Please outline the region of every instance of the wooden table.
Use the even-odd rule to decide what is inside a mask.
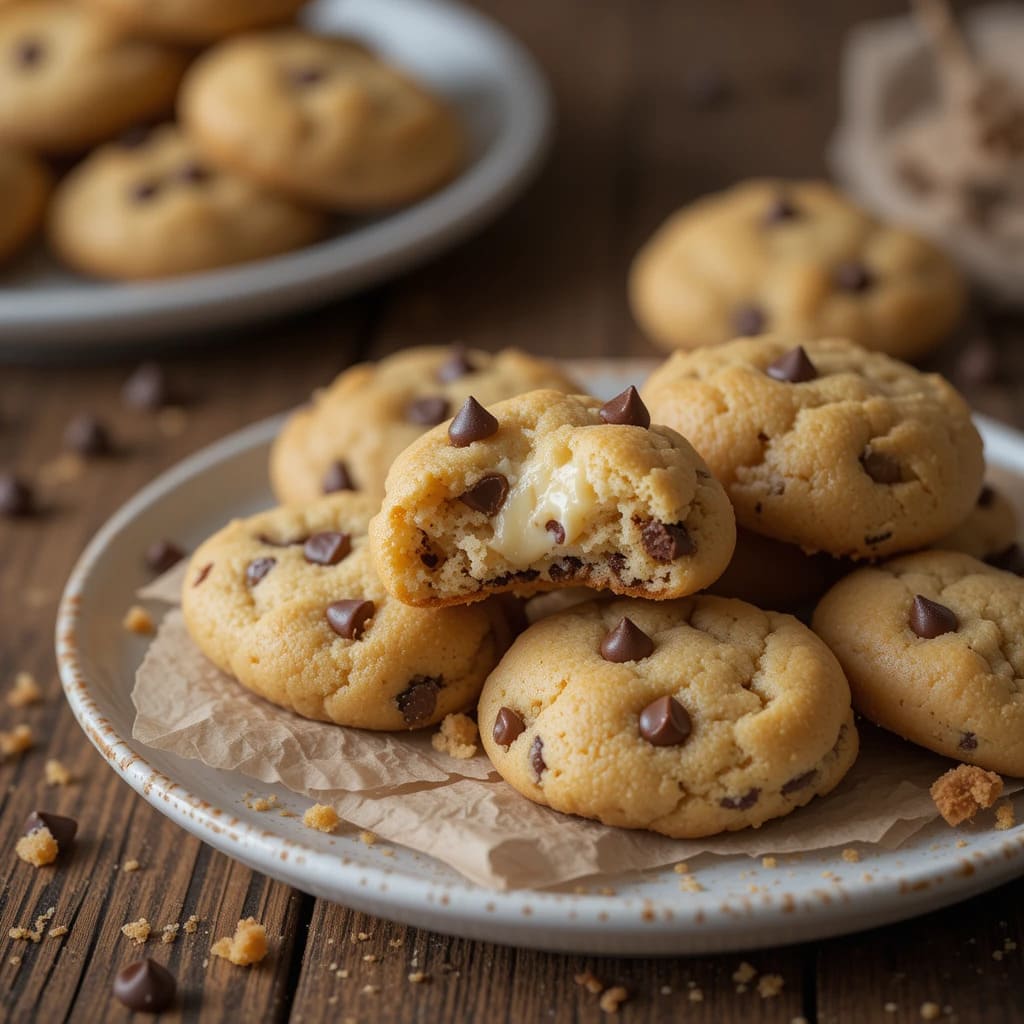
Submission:
[[[178,976],[182,999],[172,1019],[423,1022],[602,1021],[596,997],[572,981],[584,969],[630,990],[622,1021],[917,1021],[922,1003],[934,1002],[960,1021],[1024,1021],[1019,948],[1002,954],[1006,940],[1024,945],[1024,881],[916,921],[846,938],[747,955],[758,969],[782,974],[786,989],[774,1000],[736,991],[732,976],[741,955],[669,960],[620,960],[543,954],[447,938],[355,914],[256,875],[187,835],[133,794],[104,764],[79,730],[61,699],[52,652],[52,623],[61,585],[83,545],[104,520],[141,485],[188,453],[236,428],[294,404],[356,358],[377,356],[409,343],[460,341],[489,348],[512,343],[553,355],[649,354],[627,311],[623,282],[630,257],[661,217],[682,201],[752,173],[813,174],[824,172],[823,148],[835,117],[836,60],[842,35],[856,17],[900,10],[897,1],[695,3],[579,0],[484,0],[479,4],[510,26],[534,51],[551,76],[559,107],[559,136],[542,178],[513,210],[474,241],[430,267],[353,300],[233,338],[202,341],[165,356],[166,368],[188,399],[183,429],[119,405],[118,391],[133,362],[0,369],[0,466],[34,474],[60,452],[65,424],[78,411],[102,414],[118,440],[117,456],[91,461],[82,477],[47,489],[48,509],[40,518],[0,523],[0,688],[25,669],[44,683],[46,700],[21,712],[0,705],[0,729],[26,720],[40,741],[29,754],[0,765],[0,1021],[120,1021],[128,1015],[110,996],[111,978],[138,953],[119,928],[142,915],[157,925],[198,914],[201,930],[169,947],[147,947]],[[14,859],[13,847],[25,816],[35,807],[73,815],[82,823],[75,856],[61,869],[36,871]],[[1024,424],[1013,383],[1024,380],[1024,348],[1008,346],[1017,329],[998,325],[998,383],[964,383],[978,408]],[[274,946],[266,962],[248,971],[208,957],[210,941],[250,913],[266,924]],[[735,96],[715,109],[693,109],[687,74],[711,64],[735,82]],[[35,945],[6,938],[11,925],[26,925],[52,905],[68,934]],[[43,764],[56,756],[75,774],[73,786],[46,788]],[[412,986],[406,979],[413,959],[433,982]],[[687,998],[690,981],[702,989],[703,1003]],[[118,867],[133,857],[143,865],[136,873]],[[349,973],[344,981],[327,968],[332,962]],[[954,366],[949,352],[937,364]]]

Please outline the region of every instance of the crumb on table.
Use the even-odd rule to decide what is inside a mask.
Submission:
[[[59,760],[53,759],[48,759],[44,765],[44,775],[45,781],[48,786],[65,786],[73,783],[73,776],[68,770]]]
[[[161,929],[161,936],[160,940],[162,944],[172,944],[177,938],[180,928],[178,923],[174,922],[164,925]]]
[[[0,731],[0,760],[20,755],[33,747],[35,741],[31,728],[26,724],[19,724],[9,731]]]
[[[464,713],[448,714],[441,723],[439,731],[432,736],[432,746],[436,750],[457,759],[468,759],[477,755],[478,725]]]
[[[220,938],[211,948],[213,955],[227,959],[232,963],[241,966],[247,966],[262,961],[268,950],[265,927],[250,916],[239,921],[233,936]]]
[[[56,861],[59,851],[58,843],[48,828],[44,826],[34,830],[18,839],[15,849],[16,854],[21,860],[38,868]]]
[[[304,814],[302,821],[306,827],[330,834],[335,831],[340,823],[341,819],[333,807],[317,803],[308,808]]]
[[[745,984],[751,981],[757,976],[758,972],[749,962],[742,961],[739,966],[732,974],[732,980],[737,983]]]
[[[995,827],[999,830],[1007,830],[1015,826],[1015,814],[1013,805],[1009,800],[1005,800],[996,807],[995,815],[996,821]]]
[[[195,914],[189,916],[184,925],[183,929],[186,934],[193,934],[197,931],[199,920]]]
[[[32,928],[17,926],[9,928],[8,937],[14,940],[27,941],[38,944],[42,939],[44,930],[53,917],[56,911],[56,907],[50,907],[41,915],[37,917]]]
[[[919,1011],[921,1019],[930,1021],[939,1019],[941,1015],[941,1007],[935,1002],[929,1001],[922,1004]]]
[[[773,856],[764,856],[761,860],[762,866],[767,869],[775,869],[777,866],[777,859]]]
[[[136,859],[132,858],[125,861],[122,866],[122,870],[128,873],[138,871],[141,867],[141,863]]]
[[[122,934],[129,938],[138,945],[142,945],[146,943],[151,931],[151,926],[145,917],[142,917],[137,920],[124,924],[121,929]]]
[[[408,981],[413,984],[422,984],[430,981],[430,975],[422,971],[412,971],[407,976]]]
[[[247,798],[245,801],[247,807],[252,810],[259,812],[265,812],[274,809],[278,803],[278,799],[276,795],[272,794],[267,797]]]
[[[600,994],[604,989],[604,985],[592,972],[587,971],[574,974],[574,982],[578,985],[585,988],[589,992],[593,994]]]
[[[861,857],[859,851],[854,848],[844,848],[841,854],[843,861],[850,863],[856,863],[860,861]]]
[[[42,691],[33,675],[25,670],[16,674],[14,681],[6,696],[6,703],[13,708],[23,708],[41,701],[43,697]]]
[[[69,930],[67,926],[63,925],[57,925],[50,928],[47,934],[47,937],[54,938],[61,937],[67,934]]]
[[[601,996],[599,1002],[600,1009],[606,1014],[616,1014],[621,1004],[629,999],[629,992],[624,986],[614,986],[604,991]]]
[[[359,839],[364,845],[371,846],[377,843],[378,839],[377,835],[373,832],[368,830],[364,830],[359,833]]]
[[[122,621],[123,629],[141,635],[149,635],[153,633],[155,628],[153,620],[148,611],[139,605],[133,605],[126,613]]]
[[[783,991],[784,985],[784,980],[780,974],[765,974],[760,977],[757,984],[757,989],[759,996],[763,999],[769,999],[777,996]]]
[[[973,818],[979,809],[991,807],[1002,794],[1003,782],[999,775],[974,765],[961,764],[941,775],[931,786],[930,793],[937,809],[951,827]]]

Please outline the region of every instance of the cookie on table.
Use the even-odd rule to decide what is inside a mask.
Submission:
[[[727,566],[735,544],[734,516],[726,494],[687,441],[673,431],[653,424],[634,387],[608,402],[546,390],[534,391],[485,408],[470,396],[451,422],[435,427],[396,458],[387,477],[384,504],[369,528],[378,569],[388,590],[403,602],[424,606],[442,606],[479,600],[491,593],[512,590],[528,593],[582,585],[625,595],[664,599],[692,593],[712,583]]]
[[[353,41],[312,35],[294,29],[246,34],[220,43],[197,60],[183,83],[179,101],[180,118],[210,160],[271,187],[337,210],[357,212],[400,205],[433,191],[454,176],[464,158],[464,133],[448,104]]]
[[[276,496],[282,503],[299,504],[346,487],[382,500],[387,472],[395,458],[425,431],[454,415],[472,392],[484,406],[541,387],[573,393],[579,388],[554,364],[510,347],[494,354],[460,347],[425,346],[407,349],[374,363],[359,364],[343,372],[329,387],[315,394],[311,405],[292,414],[273,445],[270,458],[270,478]]]
[[[51,177],[45,165],[31,153],[17,148],[0,145],[0,264],[13,256],[35,232],[43,218],[46,201],[51,189]]]
[[[536,623],[518,638],[486,683],[477,708],[481,739],[496,769],[516,790],[537,803],[620,827],[647,829],[678,838],[693,838],[754,826],[787,813],[834,788],[852,765],[859,750],[848,685],[835,658],[813,633],[791,616],[763,611],[740,601],[701,596],[668,602],[626,600],[586,603]]]
[[[95,151],[69,173],[56,190],[47,221],[52,248],[72,267],[88,274],[116,279],[159,278],[206,270],[267,257],[314,242],[325,230],[326,215],[262,189],[235,174],[212,168],[175,126],[166,125],[141,138],[106,144]]]
[[[237,32],[263,27],[292,18],[306,4],[304,0],[177,0],[86,0],[86,5],[108,17],[128,31],[146,37],[152,37],[188,44],[208,43]]]
[[[996,559],[1013,547],[1017,536],[1017,523],[1015,510],[1007,498],[991,486],[984,485],[975,505],[965,520],[931,546],[935,548],[962,552],[982,560]]]
[[[188,630],[200,650],[217,666],[257,694],[304,717],[375,730],[400,730],[424,727],[471,706],[510,638],[501,608],[492,604],[430,612],[405,606],[388,596],[374,571],[365,530],[376,503],[361,495],[343,492],[299,509],[279,508],[233,522],[204,543],[193,556],[183,585],[182,604]]]
[[[37,0],[0,9],[0,141],[58,154],[77,153],[140,122],[152,119],[170,110],[187,61],[185,53],[159,43],[127,37],[107,20],[80,5],[62,0]]]
[[[933,244],[907,230],[875,220],[824,181],[751,180],[698,201],[674,214],[636,256],[630,275],[630,299],[635,318],[652,339],[667,348],[691,348],[769,332],[800,339],[833,336],[847,337],[866,347],[910,360],[923,355],[948,335],[962,315],[966,302],[966,284],[952,261]]]
[[[785,336],[738,340],[716,347],[675,354],[649,377],[643,395],[655,420],[685,434],[729,492],[739,524],[759,534],[839,557],[872,558],[931,545],[963,521],[974,506],[983,482],[982,442],[963,399],[947,381],[841,339],[809,341],[798,347]]]
[[[1024,580],[960,553],[929,550],[858,570],[835,585],[816,608],[812,626],[837,656],[849,679],[855,709],[873,722],[935,752],[1005,774],[1024,776]]]

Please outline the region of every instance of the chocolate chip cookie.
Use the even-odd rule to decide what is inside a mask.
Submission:
[[[842,340],[809,341],[797,347],[788,336],[741,340],[692,352],[678,352],[650,376],[643,394],[654,418],[688,437],[730,494],[739,524],[759,534],[839,557],[876,558],[933,544],[967,518],[981,490],[983,474],[982,444],[965,402],[946,380]]]
[[[15,254],[34,233],[42,220],[46,201],[51,188],[51,177],[44,164],[30,153],[19,148],[0,145],[0,264]]]
[[[292,414],[271,450],[270,473],[273,490],[282,503],[301,504],[333,490],[355,489],[380,501],[384,494],[384,480],[395,457],[430,428],[451,418],[472,392],[484,406],[538,388],[550,388],[571,393],[579,389],[555,364],[509,347],[495,354],[461,347],[424,346],[407,349],[375,363],[359,364],[343,372],[331,385],[313,396],[312,404]]]
[[[630,300],[636,319],[653,340],[667,348],[691,348],[769,332],[801,340],[830,336],[848,337],[868,348],[911,360],[923,355],[950,333],[965,309],[966,288],[960,272],[939,248],[904,229],[883,223],[863,212],[827,183],[812,181],[753,180],[700,200],[673,215],[636,256],[630,275]]]
[[[895,559],[878,566],[860,569],[836,584],[817,607],[812,625],[837,656],[849,679],[855,708],[871,721],[937,753],[1008,775],[1024,776],[1024,580],[957,552],[928,551]]]
[[[376,504],[360,494],[346,493],[328,497],[300,509],[277,508],[230,524],[200,546],[192,558],[183,586],[182,605],[188,629],[195,643],[213,663],[259,695],[304,717],[375,730],[402,730],[428,726],[470,706],[510,640],[506,619],[496,604],[429,612],[403,605],[388,596],[376,575],[367,542],[366,525]]]
[[[992,559],[998,563],[999,557],[1014,547],[1017,536],[1017,523],[1015,510],[1009,500],[995,488],[984,485],[974,506],[964,521],[931,546],[935,548],[962,552],[984,561]]]
[[[853,764],[858,748],[848,685],[835,658],[810,630],[788,615],[764,612],[737,600],[701,596],[668,602],[625,600],[584,604],[537,622],[520,636],[485,683],[477,716],[484,747],[502,777],[530,800],[619,827],[648,829],[678,838],[693,838],[754,826],[787,813],[834,788]]]
[[[534,592],[581,585],[631,595],[666,599],[694,592],[713,582],[727,566],[735,541],[734,517],[725,493],[687,441],[672,430],[653,424],[634,387],[609,402],[542,389],[485,408],[470,396],[449,423],[437,426],[405,450],[391,466],[382,509],[371,524],[372,547],[383,582],[394,596],[413,605],[438,606],[477,601],[491,593],[512,590]]]

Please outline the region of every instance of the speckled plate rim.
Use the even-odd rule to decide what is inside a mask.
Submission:
[[[188,790],[148,762],[145,748],[114,728],[89,686],[77,640],[81,596],[98,564],[109,555],[127,526],[199,474],[268,445],[283,421],[275,416],[237,432],[186,459],[148,485],[117,512],[95,536],[75,566],[62,597],[56,625],[56,651],[61,682],[76,720],[110,766],[151,805],[205,842],[253,868],[304,891],[376,915],[450,934],[535,948],[597,954],[672,955],[746,949],[818,939],[893,922],[964,899],[1024,873],[1024,825],[1007,832],[981,831],[966,834],[964,849],[953,849],[954,832],[927,828],[892,854],[897,870],[890,880],[865,884],[858,874],[829,889],[824,882],[796,897],[775,898],[769,894],[724,900],[712,884],[706,891],[653,899],[639,895],[486,890],[460,878],[443,884],[384,863],[354,837],[340,837],[337,852],[328,853],[274,830],[275,819],[265,818],[260,827]],[[978,416],[990,463],[1024,475],[1024,435]],[[923,852],[929,839],[949,848],[949,857]],[[712,865],[737,859],[709,856],[700,860]],[[835,852],[820,864],[836,869]],[[632,877],[662,875],[669,868]]]

